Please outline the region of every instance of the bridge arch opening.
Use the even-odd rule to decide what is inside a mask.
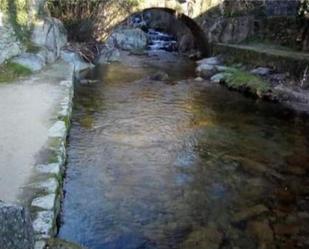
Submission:
[[[126,19],[116,26],[116,28],[123,27],[135,27],[140,28],[144,31],[149,33],[155,31],[162,32],[169,35],[175,39],[176,45],[175,50],[185,53],[192,53],[197,52],[201,56],[208,56],[210,52],[207,38],[205,34],[201,28],[193,19],[188,16],[184,14],[180,13],[173,9],[161,7],[153,7],[151,8],[147,8],[136,12],[129,15]]]

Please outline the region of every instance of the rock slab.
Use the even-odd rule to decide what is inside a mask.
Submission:
[[[34,249],[34,234],[30,217],[30,215],[27,210],[23,207],[15,205],[10,205],[0,201],[0,249]]]

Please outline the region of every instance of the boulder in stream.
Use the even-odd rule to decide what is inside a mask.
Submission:
[[[147,48],[148,41],[147,36],[145,32],[138,28],[126,28],[124,29],[119,29],[114,31],[107,40],[106,42],[106,46],[110,48],[117,48],[125,50],[142,50]]]

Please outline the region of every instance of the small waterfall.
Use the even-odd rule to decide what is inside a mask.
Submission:
[[[136,15],[131,18],[129,24],[134,27],[143,29],[147,34],[149,42],[148,47],[148,49],[153,51],[162,50],[173,52],[178,50],[177,41],[175,37],[169,34],[153,29],[149,28],[146,21],[141,18],[140,16]]]
[[[172,52],[177,50],[177,43],[176,39],[172,36],[168,34],[154,30],[155,29],[149,29],[147,33],[149,41],[148,49],[151,50],[163,50],[167,51]]]

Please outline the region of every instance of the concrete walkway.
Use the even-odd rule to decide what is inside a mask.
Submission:
[[[70,73],[70,66],[62,62],[58,62],[43,71],[28,78],[5,84],[0,84],[0,200],[7,202],[18,202],[24,186],[27,184],[33,172],[34,165],[38,162],[40,155],[46,145],[48,138],[48,131],[57,114],[56,109],[60,101],[65,97],[60,82],[64,80],[69,80],[73,77]]]

